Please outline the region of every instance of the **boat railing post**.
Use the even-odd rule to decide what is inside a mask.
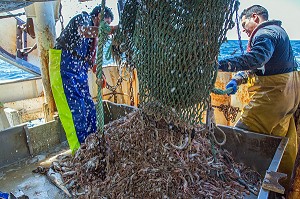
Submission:
[[[35,17],[33,18],[34,22],[34,26],[37,42],[38,55],[40,61],[41,73],[44,91],[45,101],[44,111],[45,121],[49,121],[53,120],[53,116],[54,110],[55,105],[51,88],[50,84],[49,69],[49,49],[54,47],[56,35],[55,31],[55,27],[54,8],[52,4],[58,2],[54,2],[38,2],[34,3],[35,11]]]

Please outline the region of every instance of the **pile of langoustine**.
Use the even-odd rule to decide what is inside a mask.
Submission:
[[[63,157],[57,162],[53,162],[51,168],[62,175],[64,184],[73,196],[77,198],[233,198],[241,198],[250,193],[257,194],[261,183],[261,176],[256,172],[233,160],[229,152],[220,148],[212,143],[207,133],[200,126],[189,130],[184,126],[176,126],[168,124],[164,120],[156,121],[150,116],[145,115],[142,110],[138,110],[122,118],[105,125],[103,134],[98,133],[90,135],[74,156]]]

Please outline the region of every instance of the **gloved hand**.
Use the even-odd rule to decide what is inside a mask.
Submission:
[[[236,93],[238,89],[238,85],[236,80],[234,79],[230,80],[230,82],[226,85],[226,89],[232,88],[233,89],[232,92],[229,93],[228,96],[232,94],[235,94]]]

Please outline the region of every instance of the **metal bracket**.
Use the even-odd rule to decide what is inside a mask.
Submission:
[[[29,151],[30,154],[33,158],[34,153],[32,143],[31,138],[28,127],[26,124],[24,127],[23,126],[27,139],[27,144]]]
[[[23,192],[19,190],[17,193],[10,193],[9,195],[9,199],[29,199],[29,197],[23,193]]]
[[[216,124],[215,116],[214,113],[214,109],[211,104],[211,98],[209,98],[208,101],[207,109],[206,114],[206,122],[205,127],[206,125],[206,130],[210,133],[213,140],[217,145],[221,146],[225,144],[226,142],[226,135],[223,130],[219,128]],[[215,134],[215,129],[217,129],[220,134],[221,132],[221,134],[223,138],[222,142],[219,142],[216,137]]]
[[[215,122],[214,108],[212,106],[211,101],[211,97],[209,97],[209,99],[207,101],[206,119],[206,128],[209,132],[213,131],[214,127],[214,125],[213,125]]]
[[[278,181],[281,179],[285,179],[287,176],[287,174],[271,171],[267,171],[265,178],[262,185],[262,188],[267,190],[282,194],[284,194],[285,190],[285,188],[284,187],[280,185]]]

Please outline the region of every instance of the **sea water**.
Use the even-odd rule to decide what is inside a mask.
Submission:
[[[17,79],[25,79],[30,78],[35,76],[14,66],[0,59],[0,83],[5,81]],[[245,40],[241,41],[241,44],[242,48],[241,50],[240,43],[238,40],[228,40],[227,42],[223,43],[220,49],[219,60],[223,59],[227,57],[238,55],[242,54],[242,51],[246,52],[247,41]],[[300,40],[292,40],[291,43],[296,59],[300,64]],[[107,60],[104,55],[103,61],[103,65],[113,64],[111,63],[115,62],[111,59]],[[106,52],[109,45],[109,42],[105,47],[104,52]]]

